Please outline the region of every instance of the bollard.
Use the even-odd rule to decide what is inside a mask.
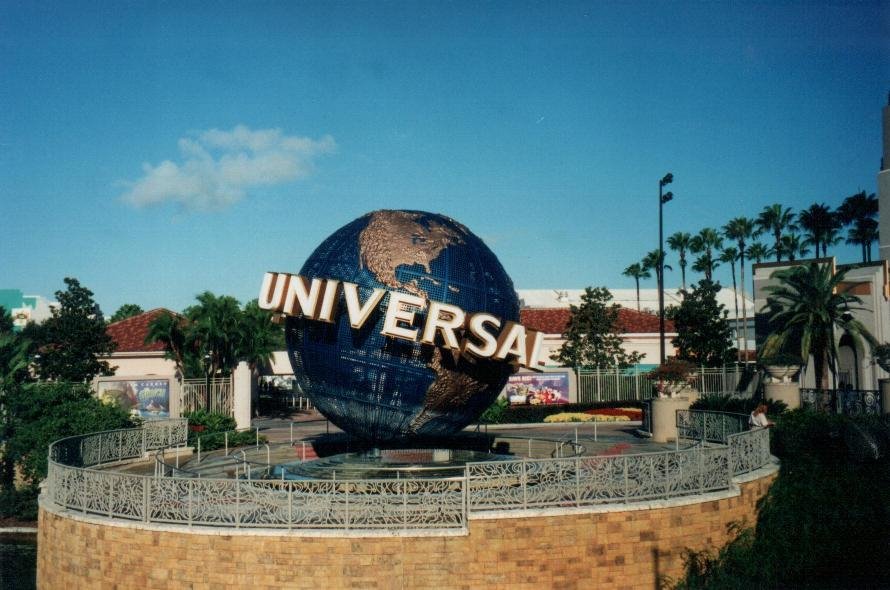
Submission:
[[[294,440],[293,434],[294,424],[292,421],[290,424],[290,443],[293,444]]]
[[[228,455],[228,432],[227,430],[224,434],[225,446],[225,454]]]
[[[257,426],[256,431],[256,448],[259,448],[259,429]]]
[[[197,463],[200,464],[201,460],[201,440],[200,436],[197,440]]]

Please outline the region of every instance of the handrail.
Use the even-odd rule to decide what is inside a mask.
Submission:
[[[672,451],[628,455],[516,460],[468,463],[460,476],[435,478],[311,480],[259,480],[145,476],[96,468],[129,458],[144,456],[146,451],[185,443],[187,430],[185,420],[146,424],[141,428],[96,433],[63,439],[50,445],[48,482],[44,488],[44,501],[60,508],[101,517],[156,523],[244,528],[329,529],[464,529],[470,515],[493,510],[522,510],[534,508],[584,506],[607,503],[628,503],[690,495],[730,488],[733,477],[769,464],[769,433],[765,430],[726,432],[723,443]],[[703,439],[708,439],[704,414],[691,421],[702,419]],[[739,422],[731,415],[723,421],[727,426]]]

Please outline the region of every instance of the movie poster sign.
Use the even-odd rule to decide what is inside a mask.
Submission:
[[[570,372],[548,372],[546,373],[518,373],[510,376],[505,391],[506,397],[511,404],[557,404],[570,403]]]
[[[170,384],[168,379],[138,379],[134,380],[104,381],[98,382],[98,398],[105,403],[117,403],[125,410],[144,419],[161,419],[170,417]]]

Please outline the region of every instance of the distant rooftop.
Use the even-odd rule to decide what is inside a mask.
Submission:
[[[571,305],[579,305],[585,289],[517,289],[521,308],[567,308]],[[613,302],[628,310],[636,311],[637,305],[636,289],[608,289],[613,297]],[[640,289],[640,311],[658,314],[658,289]],[[735,319],[735,307],[733,289],[724,287],[718,292],[717,297],[718,302],[724,305],[730,319]],[[665,308],[672,305],[679,306],[682,300],[679,294],[679,289],[666,289],[664,297]],[[747,304],[747,314],[749,318],[753,318],[754,312],[754,302],[748,295],[744,300]],[[739,315],[742,316],[742,294],[739,290]]]
[[[520,310],[520,322],[527,327],[548,334],[563,334],[571,317],[571,311],[567,306],[557,308],[524,308]],[[655,334],[659,332],[659,316],[644,312],[638,312],[634,309],[620,308],[619,312],[617,333],[622,334]],[[665,319],[665,333],[674,333],[673,321]]]
[[[165,314],[179,315],[165,308],[158,308],[143,313],[108,325],[105,331],[110,335],[117,345],[116,352],[159,352],[164,351],[164,344],[157,342],[150,344],[144,344],[151,323],[156,317]]]

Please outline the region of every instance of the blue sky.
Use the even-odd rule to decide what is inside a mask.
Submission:
[[[835,206],[859,189],[874,193],[881,149],[881,112],[890,90],[890,7],[881,3],[517,2],[280,2],[37,3],[0,1],[0,240],[0,286],[50,296],[72,275],[92,290],[107,315],[124,303],[183,309],[204,289],[246,300],[256,296],[264,270],[296,272],[321,239],[363,213],[380,208],[409,208],[445,213],[467,225],[493,248],[518,288],[632,287],[620,271],[657,246],[657,181],[672,171],[675,199],[665,208],[665,234],[722,225],[733,216],[754,216],[766,205],[779,201],[797,210],[817,201]],[[857,250],[846,246],[837,251],[842,260],[855,261]],[[679,283],[679,271],[666,278]]]

